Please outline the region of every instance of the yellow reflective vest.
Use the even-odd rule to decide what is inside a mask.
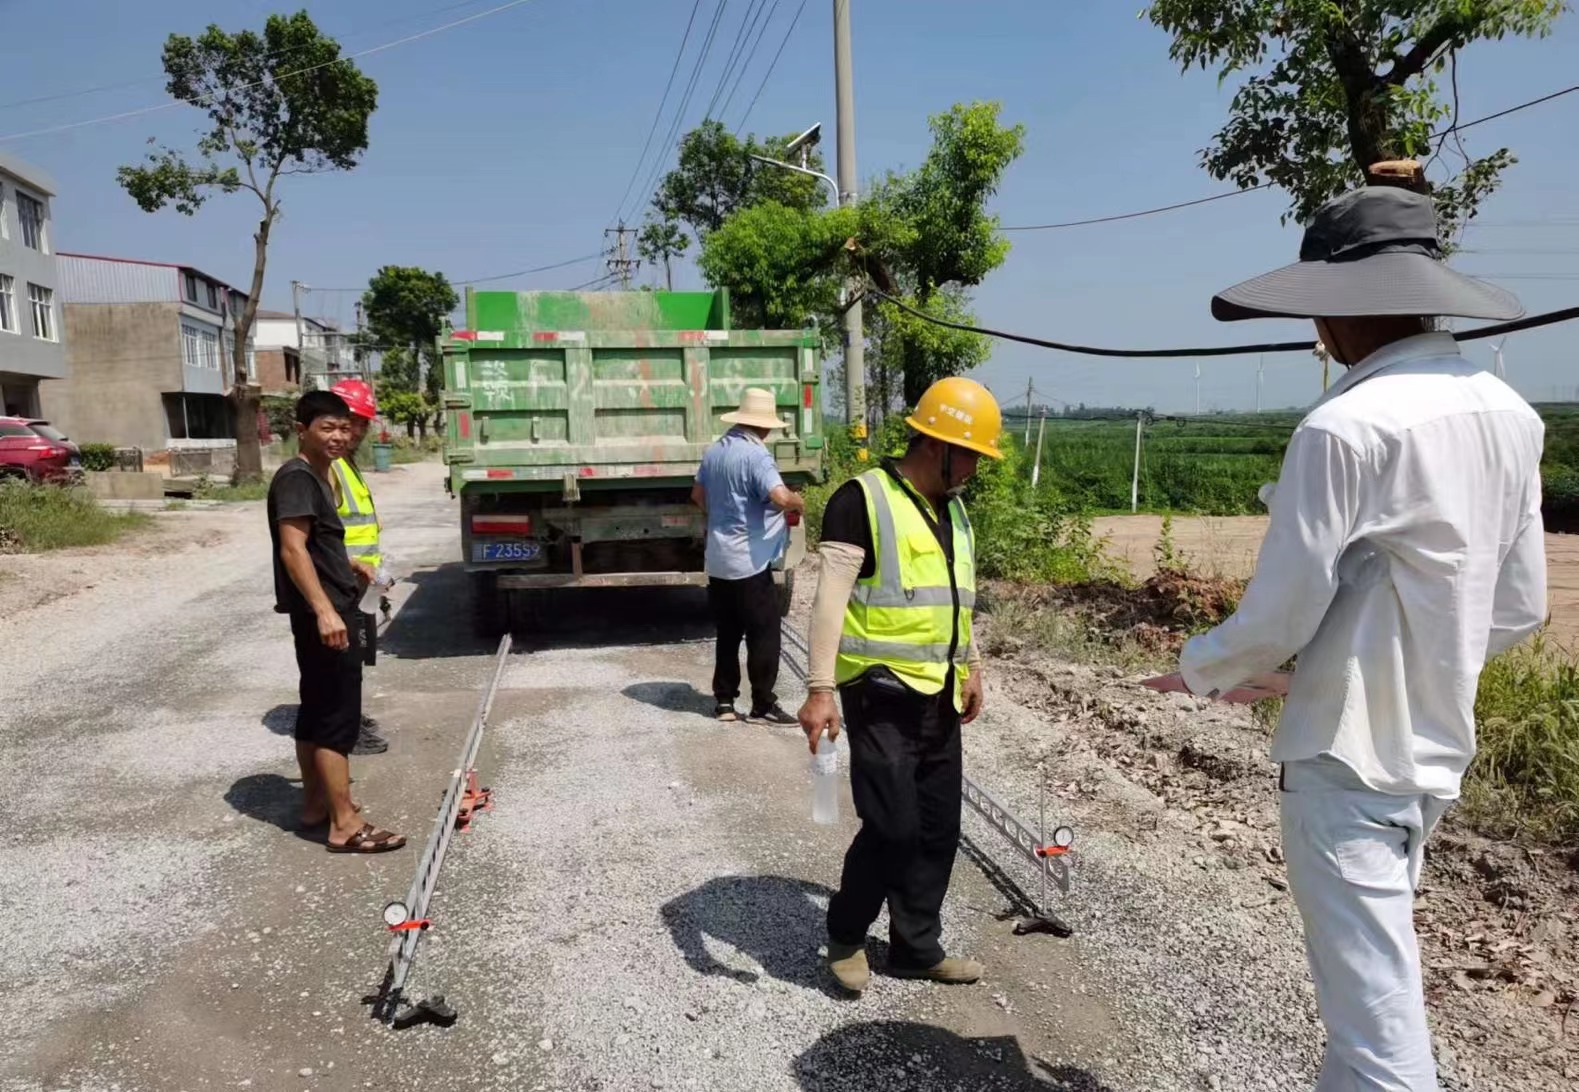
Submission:
[[[930,503],[884,468],[865,472],[856,479],[864,494],[873,540],[875,566],[872,577],[858,580],[845,613],[835,675],[837,684],[849,683],[876,665],[884,665],[910,687],[923,694],[939,694],[947,681],[952,649],[955,672],[954,703],[963,712],[962,683],[967,676],[975,598],[974,535],[961,500],[950,500],[946,515],[952,525],[954,560],[952,571],[939,541],[921,510],[934,515]]]
[[[382,561],[379,545],[380,526],[371,493],[357,468],[348,459],[337,459],[333,464],[339,487],[339,500],[337,512],[345,528],[345,541],[348,555],[354,560],[362,561],[376,569]]]

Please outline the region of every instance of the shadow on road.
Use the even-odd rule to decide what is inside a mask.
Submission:
[[[905,1021],[873,1021],[846,1025],[830,1032],[793,1060],[793,1072],[803,1092],[845,1092],[850,1089],[883,1088],[923,1091],[967,1088],[974,1092],[1114,1092],[1086,1070],[1068,1066],[1050,1067],[1029,1063],[1014,1036],[967,1038],[935,1026]]]
[[[542,651],[565,648],[674,643],[712,638],[713,629],[702,588],[557,589],[533,592],[532,626],[516,630],[517,651]],[[488,654],[497,646],[497,638],[478,636],[475,631],[471,581],[460,562],[414,573],[408,579],[415,589],[379,640],[380,654],[415,660]]]
[[[960,853],[979,869],[995,890],[1007,900],[1007,909],[993,912],[996,919],[1000,921],[1034,917],[1039,913],[1034,899],[968,834],[962,834],[960,842]]]
[[[699,690],[688,682],[666,681],[634,683],[621,691],[624,696],[665,711],[692,714],[702,717],[711,718],[715,704],[712,696]]]
[[[276,735],[291,737],[294,733],[298,715],[299,704],[281,704],[275,706],[266,712],[261,719],[263,726]]]
[[[755,962],[767,976],[811,990],[843,998],[823,971],[819,949],[826,939],[824,903],[831,892],[822,885],[780,876],[732,876],[713,879],[662,906],[662,918],[689,966],[702,975],[732,978],[741,983],[754,983],[761,977],[757,972],[726,966],[707,949],[707,938],[732,946]]]
[[[278,774],[268,773],[247,775],[236,780],[224,795],[225,801],[239,813],[253,819],[271,824],[283,830],[295,833],[299,831],[302,796],[299,781],[288,779]]]

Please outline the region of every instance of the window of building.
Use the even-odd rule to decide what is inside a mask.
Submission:
[[[49,288],[29,283],[29,299],[31,307],[34,337],[42,340],[55,341],[56,337],[53,307],[53,292]]]
[[[0,240],[4,240],[9,238],[8,220],[5,209],[5,188],[3,183],[0,183]]]
[[[0,331],[18,333],[17,320],[17,314],[14,290],[15,282],[12,276],[0,274]]]
[[[188,367],[219,371],[220,364],[219,349],[219,338],[216,332],[183,322],[181,327],[183,363]]]
[[[206,288],[207,300],[209,308],[215,310],[220,310],[218,290],[217,286],[212,282],[206,282]]]
[[[45,203],[19,191],[15,194],[23,244],[32,249],[42,252],[46,251],[45,230]]]
[[[184,298],[191,302],[196,303],[198,299],[197,280],[196,276],[190,272],[183,272],[183,292]]]

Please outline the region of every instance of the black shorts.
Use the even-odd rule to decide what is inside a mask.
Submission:
[[[363,617],[354,608],[343,616],[348,631],[348,648],[337,651],[326,646],[319,635],[317,619],[313,614],[291,614],[291,625],[300,677],[300,704],[294,739],[348,755],[356,744],[360,730],[363,653]]]

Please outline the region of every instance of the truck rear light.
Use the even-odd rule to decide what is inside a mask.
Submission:
[[[814,389],[813,385],[808,383],[803,386],[803,408],[809,409],[813,408]]]
[[[528,515],[478,514],[471,517],[471,528],[474,534],[507,534],[530,536],[532,532],[532,517]]]
[[[457,416],[457,427],[460,439],[469,439],[471,435],[471,417],[470,413],[462,411]]]
[[[513,471],[503,468],[491,468],[486,471],[486,477],[491,480],[506,480],[513,478]]]

